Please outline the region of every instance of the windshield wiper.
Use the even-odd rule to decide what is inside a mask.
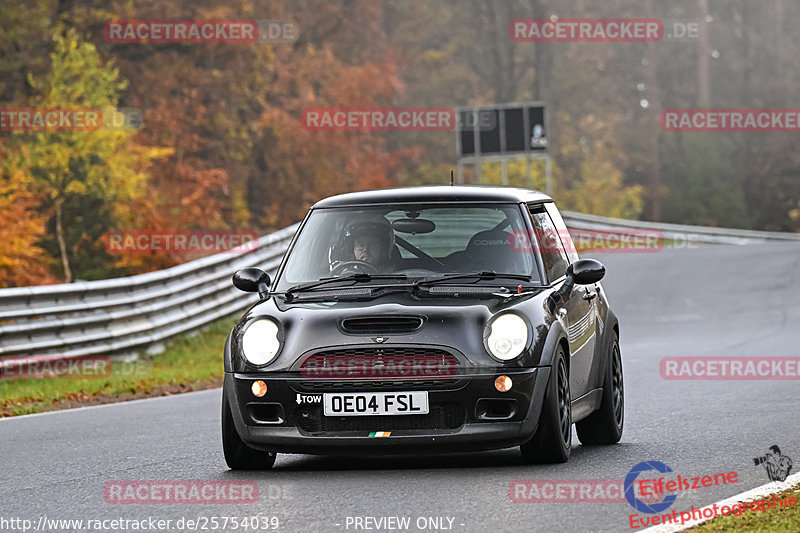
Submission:
[[[352,275],[329,278],[323,278],[317,281],[292,287],[286,290],[283,294],[289,302],[295,293],[303,292],[334,283],[339,282],[351,281],[355,283],[359,283],[382,280],[406,280],[407,276],[403,274],[377,274],[357,273]]]
[[[499,273],[492,271],[481,271],[479,272],[454,274],[432,278],[426,278],[415,281],[412,288],[417,289],[423,286],[436,284],[453,280],[473,278],[476,278],[476,282],[480,280],[491,280],[500,278],[509,279],[513,279],[525,281],[531,281],[532,277],[527,275],[508,273]]]

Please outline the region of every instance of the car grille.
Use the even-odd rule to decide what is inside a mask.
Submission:
[[[445,350],[423,346],[380,346],[339,347],[315,352],[301,357],[296,368],[305,379],[295,385],[298,390],[314,391],[331,390],[396,390],[409,387],[436,388],[451,388],[459,382],[456,378],[459,368],[463,368],[462,359]]]
[[[327,417],[323,415],[321,406],[305,406],[295,411],[295,419],[297,427],[308,433],[332,433],[350,431],[387,431],[410,430],[457,429],[464,424],[465,414],[463,406],[455,403],[443,403],[430,405],[430,413],[425,415],[364,416],[336,417]]]

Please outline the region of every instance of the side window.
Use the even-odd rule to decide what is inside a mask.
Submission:
[[[580,259],[577,249],[561,215],[554,203],[550,202],[544,204],[546,210],[556,227],[567,254],[570,264]]]
[[[531,219],[534,229],[535,248],[539,250],[546,272],[548,282],[553,282],[566,274],[566,270],[569,264],[569,260],[565,251],[557,230],[554,224],[549,216],[542,206],[531,206]]]

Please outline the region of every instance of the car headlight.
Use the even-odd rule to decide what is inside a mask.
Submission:
[[[241,346],[245,359],[251,364],[257,366],[262,366],[272,361],[276,356],[280,348],[280,341],[278,338],[279,329],[277,325],[274,321],[267,319],[261,319],[253,322],[246,328],[242,336]]]
[[[507,313],[498,317],[490,323],[490,333],[486,342],[489,352],[496,358],[503,361],[509,361],[521,355],[526,348],[528,337],[528,327],[526,323],[520,316],[511,313]]]

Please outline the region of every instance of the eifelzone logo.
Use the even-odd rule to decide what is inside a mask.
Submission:
[[[656,514],[670,507],[678,497],[674,494],[665,495],[662,501],[653,503],[644,501],[636,496],[634,492],[634,484],[641,473],[652,470],[662,473],[672,472],[671,468],[665,464],[659,461],[648,461],[637,464],[633,467],[627,475],[624,482],[624,489],[625,497],[631,506],[638,511],[650,514]]]

